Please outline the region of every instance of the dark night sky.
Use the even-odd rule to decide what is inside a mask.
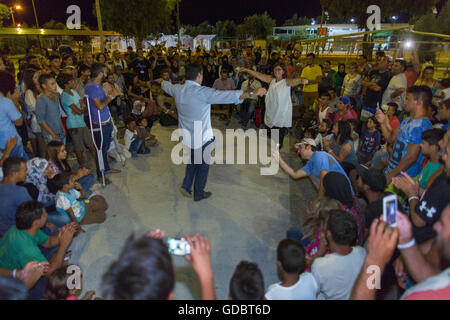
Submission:
[[[317,0],[259,0],[182,0],[180,7],[181,24],[198,24],[206,20],[211,24],[215,24],[217,20],[233,20],[237,23],[242,22],[243,18],[256,13],[261,14],[266,10],[272,18],[276,19],[277,25],[282,24],[286,19],[291,17],[295,12],[301,16],[315,17],[319,16],[321,11],[319,1]],[[67,18],[66,9],[69,5],[76,4],[80,6],[82,15],[81,20],[96,30],[97,24],[96,19],[92,11],[94,0],[35,0],[36,9],[40,25],[52,19],[66,23],[65,22]],[[9,5],[15,3],[20,3],[25,9],[21,12],[15,14],[16,23],[25,22],[30,25],[34,24],[34,17],[31,0],[6,0],[1,2]]]

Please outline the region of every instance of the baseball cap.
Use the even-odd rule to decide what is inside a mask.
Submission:
[[[362,165],[357,165],[356,170],[359,176],[361,176],[363,183],[369,186],[372,191],[377,192],[383,192],[386,187],[387,182],[386,179],[385,175],[382,170],[374,168],[370,168],[370,169]]]
[[[300,142],[296,144],[297,149],[300,145],[304,144],[309,145],[310,145],[314,147],[317,147],[317,143],[313,139],[309,138],[306,138],[304,139]]]
[[[350,98],[346,96],[341,96],[339,100],[345,104],[349,104],[350,102]]]

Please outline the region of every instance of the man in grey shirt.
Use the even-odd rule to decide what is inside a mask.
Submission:
[[[236,90],[218,91],[214,89],[202,86],[203,76],[203,70],[200,64],[191,64],[186,66],[185,76],[186,80],[185,84],[172,85],[169,81],[167,74],[164,74],[164,80],[162,83],[162,88],[166,93],[175,98],[176,104],[178,111],[179,128],[183,131],[183,138],[182,143],[191,150],[191,160],[186,169],[186,174],[180,190],[185,197],[191,197],[192,193],[191,188],[195,177],[194,192],[194,201],[198,201],[211,197],[211,192],[204,192],[206,184],[209,168],[209,159],[203,158],[203,152],[207,146],[211,144],[214,140],[213,131],[211,125],[211,104],[228,104],[232,103],[237,104],[242,103],[244,99],[254,96],[263,96],[267,90],[263,88],[259,88],[249,93],[241,90]],[[201,160],[198,158],[201,153]]]

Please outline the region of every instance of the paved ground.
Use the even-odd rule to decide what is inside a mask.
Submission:
[[[121,174],[111,175],[112,184],[104,188],[96,185],[98,192],[105,197],[109,205],[107,221],[101,225],[86,226],[86,233],[75,239],[72,245],[73,255],[70,262],[80,265],[83,271],[84,290],[96,290],[100,297],[99,287],[102,275],[121,250],[125,241],[132,232],[140,236],[149,230],[158,228],[165,231],[168,236],[181,236],[193,233],[204,234],[211,242],[212,260],[215,276],[216,292],[218,299],[227,299],[229,282],[235,267],[242,259],[258,263],[264,275],[266,289],[271,284],[278,281],[275,262],[277,244],[285,235],[286,230],[292,225],[300,226],[300,219],[308,201],[315,196],[315,192],[309,180],[294,181],[280,170],[275,176],[260,176],[260,165],[213,165],[210,169],[206,190],[213,192],[212,198],[199,202],[195,202],[182,196],[178,190],[184,176],[185,166],[172,164],[170,156],[175,142],[170,141],[170,136],[175,127],[160,127],[158,123],[152,132],[160,141],[160,146],[153,148],[151,155],[129,160]],[[199,299],[200,289],[194,272],[182,257],[173,257],[176,270],[176,286],[175,291],[177,299]],[[289,161],[298,169],[301,165],[299,159],[291,153]],[[213,127],[223,129],[223,123],[214,118]],[[288,152],[290,146],[288,143],[282,150]],[[113,167],[120,168],[121,164],[115,163]],[[234,119],[231,125],[237,127],[237,123]]]

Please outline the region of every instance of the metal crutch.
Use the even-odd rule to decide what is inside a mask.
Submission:
[[[105,181],[105,172],[104,161],[102,152],[103,140],[103,134],[101,120],[100,114],[100,110],[97,109],[98,116],[98,120],[100,125],[99,128],[94,129],[93,127],[92,118],[89,100],[89,96],[85,94],[87,108],[88,108],[89,119],[90,125],[90,129],[93,142],[97,152],[97,157],[99,169],[101,171],[102,177],[102,183],[104,188],[106,186]],[[100,131],[101,140],[100,147],[99,149],[98,147],[94,137],[94,131]]]

